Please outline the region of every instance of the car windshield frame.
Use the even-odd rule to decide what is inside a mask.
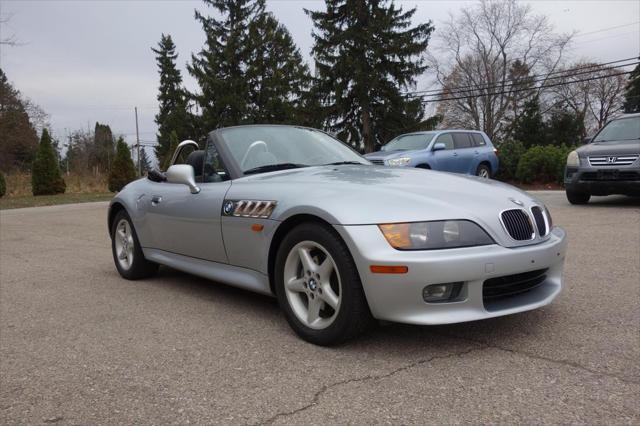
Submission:
[[[400,151],[407,151],[422,150],[427,149],[438,133],[434,132],[422,132],[420,133],[412,133],[400,135],[394,138],[386,144],[384,145],[382,150],[383,152]],[[420,137],[429,138],[424,142],[424,146],[420,147],[411,147],[407,148],[393,149],[388,148],[389,145],[404,138],[409,138]]]
[[[623,117],[615,119],[606,124],[596,135],[592,140],[591,143],[603,143],[616,142],[630,140],[640,140],[640,115],[637,116]],[[620,137],[609,134],[613,131],[616,131],[617,129],[612,130],[612,127],[621,124],[625,125],[627,121],[633,122],[637,127],[637,132],[635,136],[631,134],[630,137]],[[633,124],[631,124],[631,133],[634,131]]]
[[[356,163],[366,165],[372,164],[354,149],[331,135],[321,130],[301,126],[285,125],[247,125],[223,128],[216,130],[209,135],[229,169],[231,180],[259,174],[310,166],[320,166],[332,164],[351,164]],[[335,151],[326,153],[323,162],[319,159],[308,158],[306,162],[280,158],[270,164],[261,164],[256,167],[243,167],[236,148],[234,151],[233,143],[239,143],[231,138],[233,132],[237,138],[241,136],[236,132],[246,131],[258,135],[261,131],[268,133],[272,128],[274,132],[280,131],[295,130],[302,131],[321,138],[322,142],[335,143]],[[283,145],[283,143],[276,143],[272,141],[265,141],[266,144]],[[250,136],[249,140],[256,139],[256,141],[248,142],[249,145],[261,139]],[[282,168],[270,166],[282,164]],[[345,155],[335,155],[336,151]],[[254,170],[264,168],[264,170]],[[248,143],[244,141],[240,143]]]

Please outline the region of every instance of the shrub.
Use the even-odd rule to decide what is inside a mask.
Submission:
[[[499,166],[497,178],[501,180],[513,180],[516,178],[516,174],[519,161],[522,156],[526,151],[526,150],[522,142],[515,140],[509,140],[500,144],[498,150]]]
[[[522,156],[519,161],[516,173],[516,178],[524,183],[541,182],[547,183],[550,182],[563,183],[563,178],[564,170],[568,153],[573,149],[572,147],[547,145],[549,146],[535,146],[526,151]]]
[[[116,152],[110,173],[108,183],[108,187],[111,192],[118,192],[128,183],[136,179],[137,176],[134,164],[131,157],[129,149],[121,136],[116,143]]]
[[[48,131],[44,128],[33,165],[32,174],[32,192],[34,196],[41,195],[50,195],[64,193],[66,189],[66,185],[60,171],[57,156],[52,144]]]
[[[1,171],[0,174],[0,198],[5,195],[6,191],[6,184],[4,176]]]

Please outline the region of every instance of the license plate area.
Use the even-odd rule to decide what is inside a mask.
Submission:
[[[598,170],[597,173],[597,180],[605,180],[603,181],[612,180],[618,180],[619,178],[619,170]]]

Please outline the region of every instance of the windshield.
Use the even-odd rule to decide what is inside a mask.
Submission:
[[[337,163],[352,162],[360,164],[371,164],[356,152],[339,141],[320,131],[311,129],[289,126],[247,126],[224,129],[220,131],[222,141],[243,173],[267,172],[281,169]]]
[[[615,120],[608,123],[598,134],[594,139],[593,142],[608,142],[626,140],[636,140],[640,139],[640,116],[632,117]]]
[[[426,148],[433,138],[435,134],[427,133],[422,134],[418,134],[402,135],[397,137],[386,144],[383,148],[384,151],[409,150],[421,150]]]

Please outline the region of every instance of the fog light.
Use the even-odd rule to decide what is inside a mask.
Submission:
[[[423,301],[430,303],[437,303],[453,301],[458,298],[462,286],[462,282],[455,282],[453,283],[435,284],[424,287],[423,292]]]

